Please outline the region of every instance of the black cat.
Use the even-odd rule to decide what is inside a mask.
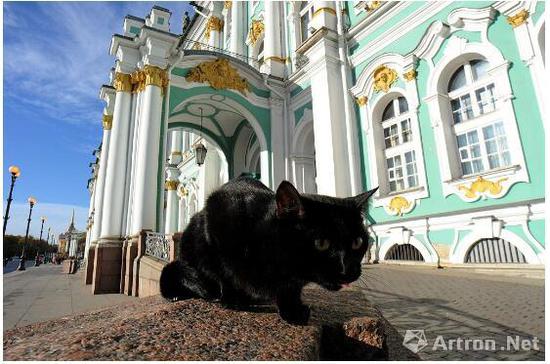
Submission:
[[[377,189],[349,198],[336,198],[319,195],[300,194],[290,182],[283,181],[275,193],[260,182],[251,178],[241,177],[227,183],[211,194],[208,198],[204,209],[193,216],[182,236],[179,260],[169,264],[163,269],[160,279],[161,294],[167,299],[181,299],[195,297],[210,299],[220,299],[223,304],[243,306],[258,300],[276,301],[281,317],[290,323],[305,324],[309,317],[309,308],[302,303],[300,296],[302,288],[311,281],[334,291],[358,279],[361,273],[361,262],[368,248],[368,240],[362,214],[369,198]]]

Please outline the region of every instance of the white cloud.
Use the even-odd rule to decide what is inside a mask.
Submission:
[[[43,238],[45,241],[48,227],[51,227],[51,233],[55,233],[56,237],[61,233],[66,231],[69,225],[73,209],[75,212],[75,227],[81,231],[85,231],[88,212],[88,208],[79,206],[47,203],[42,203],[38,202],[33,209],[29,234],[37,238],[39,237],[41,224],[40,218],[44,215],[47,219],[44,225]],[[29,205],[24,203],[12,203],[10,211],[10,218],[8,221],[6,232],[8,234],[20,235],[24,236],[26,229],[29,210]]]

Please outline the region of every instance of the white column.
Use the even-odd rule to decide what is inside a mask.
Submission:
[[[178,169],[173,167],[168,167],[166,172],[167,174],[167,178],[165,183],[165,187],[167,191],[166,219],[165,220],[165,233],[170,234],[177,232],[178,226],[178,222],[179,206],[178,202],[177,190],[179,183],[178,178],[180,173]]]
[[[273,1],[267,1],[264,3],[265,9],[264,13],[265,23],[264,54],[264,60],[266,67],[268,73],[278,77],[284,77],[286,59],[283,55],[283,39],[282,35],[283,25],[281,21],[281,4],[285,4],[283,2]]]
[[[340,197],[347,197],[351,195],[351,180],[348,153],[346,122],[344,113],[345,101],[342,92],[342,80],[336,42],[330,39],[323,38],[306,53],[313,66],[313,72],[311,78],[311,85],[315,142],[315,155],[317,174],[316,182],[318,193]]]
[[[231,23],[230,50],[231,52],[243,55],[245,54],[244,47],[245,47],[244,30],[244,6],[248,4],[244,1],[233,1],[230,9],[231,13]]]
[[[182,160],[183,133],[183,129],[170,130],[171,140],[171,144],[169,160],[169,164],[174,165],[178,165]]]
[[[129,74],[117,73],[114,85],[116,90],[116,95],[113,118],[113,125],[111,137],[111,143],[108,154],[108,162],[105,180],[105,189],[103,199],[103,210],[101,220],[101,240],[119,240],[122,234],[123,200],[125,185],[125,181],[131,105],[131,97],[132,86]]]
[[[90,240],[90,244],[96,244],[101,235],[102,215],[104,209],[103,202],[106,172],[108,163],[108,155],[110,147],[111,131],[113,120],[113,112],[115,101],[115,92],[114,88],[108,87],[102,87],[100,97],[105,100],[107,104],[104,110],[104,114],[102,122],[103,128],[103,134],[101,150],[99,152],[99,168],[95,186],[94,199],[94,204],[95,210],[91,235]]]
[[[271,128],[271,145],[272,167],[272,187],[276,188],[283,180],[287,179],[286,174],[285,151],[285,122],[283,104],[283,100],[277,98],[271,97],[270,100]]]
[[[162,92],[161,87],[165,86],[166,78],[166,71],[154,66],[146,65],[143,70],[146,76],[146,84],[142,99],[141,118],[138,133],[138,147],[134,157],[136,162],[134,193],[133,197],[134,203],[132,214],[132,234],[137,234],[143,229],[156,230],[157,193],[158,187],[157,173],[159,166],[159,149],[161,137]]]
[[[178,195],[179,199],[178,204],[178,229],[176,229],[180,232],[183,232],[186,222],[186,199],[185,195]]]
[[[327,28],[332,30],[336,30],[336,26],[337,22],[336,16],[335,1],[314,1],[314,15],[311,24],[315,29]]]

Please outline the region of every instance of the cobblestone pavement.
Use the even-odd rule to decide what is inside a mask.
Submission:
[[[424,330],[428,345],[417,352],[422,360],[544,360],[544,280],[540,279],[498,276],[464,271],[460,270],[378,264],[366,266],[362,281],[356,284],[364,288],[367,296],[383,313],[385,318],[404,336],[407,330]],[[538,338],[538,350],[516,350],[511,343],[506,350],[508,337],[516,344],[518,338],[528,340],[523,345],[529,344],[534,348],[533,337]],[[447,340],[456,338],[467,339],[489,339],[485,342],[487,350],[477,350],[482,341],[468,343],[470,350],[465,350],[466,342],[452,342]],[[434,344],[438,335],[443,337],[445,343],[434,350]],[[495,349],[492,348],[490,339],[495,341]],[[444,350],[444,346],[449,348],[453,344],[452,350]]]
[[[72,275],[61,273],[62,265],[45,264],[38,267],[27,265],[26,271],[16,271],[3,274],[3,330],[26,325],[72,314],[91,310],[97,308],[109,306],[117,303],[135,300],[135,298],[119,294],[112,294],[92,295],[90,286],[83,283],[82,271]]]

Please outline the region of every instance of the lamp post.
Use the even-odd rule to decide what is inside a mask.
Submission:
[[[50,260],[50,256],[49,258],[50,252],[49,244],[50,238],[50,233],[51,227],[48,227],[47,238],[47,250],[48,260]],[[45,261],[46,263],[46,258]]]
[[[32,213],[32,209],[36,203],[36,199],[33,197],[29,197],[28,200],[30,208],[29,211],[29,216],[28,216],[26,232],[24,243],[21,256],[20,263],[17,269],[18,270],[25,270],[25,251],[27,244],[30,225]]]
[[[8,197],[7,202],[3,225],[3,236],[5,239],[6,232],[7,222],[9,218],[9,212],[12,200],[12,196],[14,185],[16,180],[20,175],[20,168],[16,166],[9,166],[9,171],[11,175],[11,183]]]
[[[39,244],[42,242],[42,237],[44,224],[46,220],[46,217],[42,216],[41,219],[41,227],[39,240]],[[39,246],[37,247],[37,251],[35,259],[35,267],[39,266],[40,265],[39,254]]]
[[[199,141],[194,147],[195,151],[195,156],[197,165],[200,166],[204,163],[206,156],[207,152],[207,148]],[[199,107],[200,113],[200,133],[199,135],[202,139],[202,129],[203,111],[202,107]]]

